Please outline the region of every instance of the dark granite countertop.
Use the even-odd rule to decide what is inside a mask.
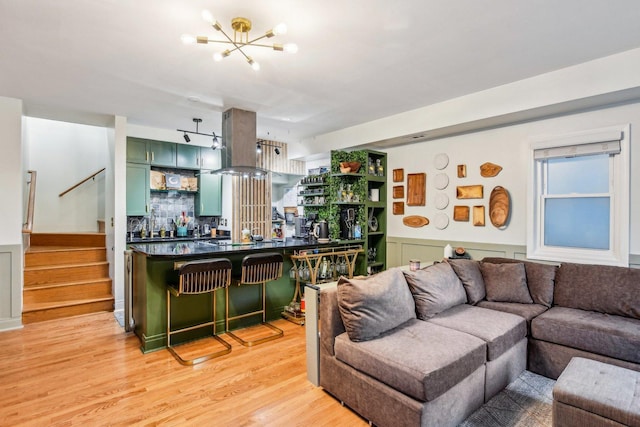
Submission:
[[[162,242],[154,242],[142,243],[132,242],[130,245],[131,250],[145,255],[148,257],[166,257],[175,258],[208,255],[221,256],[225,254],[238,253],[248,253],[275,250],[280,251],[289,249],[294,250],[309,248],[313,248],[339,246],[353,244],[362,244],[364,240],[337,240],[326,243],[319,243],[316,241],[309,241],[305,239],[298,239],[288,238],[282,241],[271,241],[253,242],[249,244],[232,243],[228,240],[218,240],[208,239]]]

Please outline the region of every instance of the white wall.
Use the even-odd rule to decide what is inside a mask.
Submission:
[[[406,173],[427,172],[427,204],[423,207],[410,207],[405,205],[405,215],[422,215],[432,220],[439,211],[434,205],[434,197],[439,191],[448,194],[450,204],[444,211],[450,219],[449,226],[440,231],[431,224],[422,228],[411,228],[403,225],[401,215],[392,215],[389,208],[388,223],[388,236],[519,245],[526,245],[526,230],[527,182],[529,178],[528,151],[531,137],[535,136],[559,134],[616,125],[631,124],[631,196],[630,253],[640,255],[640,196],[640,138],[634,138],[634,129],[640,128],[640,103],[635,103],[560,117],[509,126],[395,148],[388,150],[388,172],[396,168],[404,168],[406,189]],[[504,230],[500,230],[491,225],[488,215],[488,201],[491,190],[499,184],[510,192],[512,210],[510,222]],[[453,222],[453,208],[455,204],[468,206],[485,205],[486,225],[482,227],[473,226],[471,222]],[[484,198],[480,200],[456,200],[456,185],[484,184]],[[481,178],[478,167],[485,162],[494,162],[504,168],[495,178]],[[449,186],[443,191],[434,188],[434,176],[440,172],[445,172],[449,178]],[[450,164],[442,171],[435,170],[434,158],[437,153],[447,153]],[[467,178],[457,178],[456,168],[457,164],[467,164]],[[389,179],[388,203],[391,208],[392,196],[392,187],[404,183],[394,183]]]
[[[88,181],[62,197],[58,197],[60,193],[97,171],[108,166],[109,160],[107,141],[107,132],[105,128],[36,118],[25,117],[26,141],[29,159],[29,168],[37,171],[38,175],[37,193],[35,205],[34,232],[97,232],[97,219],[104,219],[105,211],[105,172],[101,173],[93,180]]]
[[[22,224],[25,218],[23,190],[26,186],[26,175],[23,169],[22,136],[22,100],[0,97],[0,130],[2,130],[2,155],[0,155],[0,194],[2,194],[2,204],[0,204],[0,218],[2,222],[0,229],[0,330],[16,328],[21,326],[22,297]]]

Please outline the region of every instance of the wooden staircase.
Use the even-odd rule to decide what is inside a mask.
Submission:
[[[109,267],[106,256],[105,233],[33,233],[30,238],[30,248],[25,252],[23,304],[22,320],[24,324],[101,311],[114,311],[114,298],[112,292],[112,281],[109,276]]]

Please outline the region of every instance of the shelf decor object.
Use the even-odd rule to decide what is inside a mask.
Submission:
[[[393,170],[393,181],[396,182],[403,182],[404,178],[404,169],[400,168]]]
[[[480,166],[480,170],[481,176],[486,178],[489,177],[494,177],[498,175],[503,168],[500,166],[496,164],[490,162],[486,162]]]
[[[461,221],[465,222],[469,221],[469,214],[470,210],[468,206],[454,206],[454,212],[453,217],[454,221]]]
[[[416,215],[412,215],[403,218],[403,224],[409,227],[419,228],[429,224],[429,219],[423,216]]]
[[[491,222],[496,228],[505,228],[509,217],[510,205],[510,200],[508,191],[504,188],[500,186],[496,186],[491,192],[489,204],[489,214]]]
[[[194,36],[186,34],[182,35],[181,39],[184,44],[199,44],[218,43],[230,45],[228,49],[215,53],[213,57],[215,61],[220,61],[228,56],[235,51],[238,51],[255,71],[260,70],[260,65],[250,56],[245,51],[247,47],[260,47],[288,53],[297,53],[298,47],[295,43],[281,44],[275,43],[270,45],[257,42],[263,39],[285,34],[288,31],[286,25],[282,23],[267,31],[258,37],[251,39],[249,33],[252,28],[252,21],[243,17],[236,17],[231,20],[231,27],[233,31],[233,38],[228,35],[222,28],[221,24],[217,21],[210,11],[204,10],[201,17],[212,26],[217,31],[221,32],[224,36],[226,40],[219,40],[211,39],[206,36]]]
[[[457,174],[458,178],[465,178],[466,176],[466,165],[464,164],[459,164],[461,165],[457,165]]]
[[[468,186],[457,186],[457,199],[483,199],[483,185],[472,185]]]
[[[478,206],[474,206],[473,209],[473,225],[476,226],[485,226],[485,208],[482,204]]]
[[[426,173],[414,173],[407,175],[407,206],[424,206],[426,201]]]

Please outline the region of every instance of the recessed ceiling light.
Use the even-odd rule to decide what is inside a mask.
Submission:
[[[196,96],[191,96],[187,97],[187,100],[191,102],[198,103],[200,102],[200,98]]]

